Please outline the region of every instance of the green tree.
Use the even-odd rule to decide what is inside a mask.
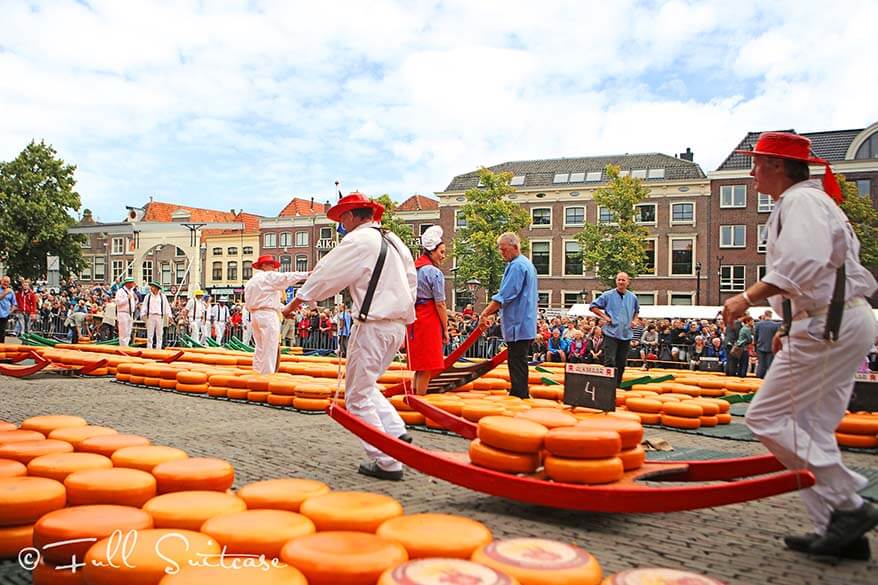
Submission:
[[[0,163],[0,258],[11,274],[33,278],[46,274],[47,255],[59,256],[62,276],[77,273],[84,267],[80,244],[85,237],[66,233],[75,222],[71,214],[80,208],[80,195],[75,191],[74,166],[65,164],[51,146],[42,141],[38,143],[32,141],[14,160]]]
[[[878,219],[878,212],[872,206],[871,196],[859,196],[856,184],[847,182],[843,175],[837,175],[844,198],[841,208],[847,216],[861,244],[860,253],[860,262],[866,267],[874,270],[878,265]]]
[[[419,245],[411,225],[404,222],[402,218],[396,212],[397,205],[388,194],[384,194],[374,199],[383,205],[385,209],[381,222],[383,227],[397,235],[412,252],[413,256],[417,256],[419,251]]]
[[[648,235],[648,230],[635,222],[635,205],[645,199],[649,193],[642,180],[626,176],[620,176],[620,166],[608,165],[605,170],[610,180],[607,185],[596,190],[594,197],[596,204],[607,209],[611,217],[610,222],[585,225],[583,230],[575,236],[581,247],[585,269],[596,270],[596,277],[608,286],[615,286],[615,277],[618,272],[626,272],[633,279],[646,270],[645,253],[645,239]]]
[[[513,173],[494,173],[484,167],[479,170],[480,185],[465,192],[466,202],[458,211],[466,221],[466,226],[456,231],[452,247],[458,266],[457,280],[462,283],[474,278],[480,281],[485,292],[492,294],[498,290],[506,264],[497,248],[496,240],[498,236],[505,232],[518,232],[530,224],[530,215],[517,203],[509,200],[508,195],[516,190],[509,184]],[[524,241],[522,247],[527,248]]]

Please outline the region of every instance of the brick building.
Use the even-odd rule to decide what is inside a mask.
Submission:
[[[539,274],[539,302],[541,307],[568,308],[575,303],[588,302],[607,287],[584,269],[580,247],[574,238],[586,224],[609,220],[607,211],[598,208],[593,199],[595,190],[607,184],[608,179],[604,169],[609,163],[620,166],[623,173],[643,180],[649,191],[649,197],[638,205],[639,222],[649,229],[647,261],[653,273],[639,276],[631,285],[641,304],[696,304],[701,266],[707,264],[703,254],[710,215],[710,184],[701,168],[692,161],[692,152],[688,149],[679,157],[656,153],[505,162],[488,168],[494,172],[510,172],[513,176],[511,184],[517,190],[508,197],[522,205],[531,214],[531,225],[519,235],[530,242],[529,254]],[[445,190],[437,193],[440,203],[440,221],[450,242],[456,229],[466,221],[457,213],[465,201],[464,191],[479,186],[478,170],[454,177]],[[468,297],[468,293],[455,294],[451,270],[446,270],[447,298]],[[468,299],[455,298],[457,307]]]
[[[294,197],[280,212],[276,218],[261,218],[259,225],[259,254],[270,254],[275,256],[281,264],[280,271],[307,271],[313,269],[314,264],[335,245],[335,225],[324,216],[329,204],[315,202],[313,197],[309,200]]]
[[[764,274],[765,264],[764,229],[773,205],[770,196],[755,192],[750,174],[751,158],[733,151],[739,149],[751,149],[762,131],[748,133],[717,169],[709,174],[711,191],[710,232],[704,253],[707,269],[706,304],[721,304],[728,296],[739,293],[758,280]],[[871,199],[873,207],[878,208],[878,122],[867,128],[805,133],[801,134],[811,139],[813,155],[831,161],[834,172],[844,175],[848,182],[856,184],[860,195]],[[822,177],[824,170],[823,166],[812,166],[812,177]]]
[[[242,224],[243,229],[207,230],[202,231],[202,247],[205,257],[204,279],[206,292],[213,297],[226,296],[234,300],[241,300],[243,296],[243,286],[252,275],[252,263],[256,260],[259,249],[261,216],[240,211],[234,214],[234,221]]]

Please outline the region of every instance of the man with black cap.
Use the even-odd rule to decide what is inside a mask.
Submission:
[[[760,136],[753,150],[737,151],[753,158],[754,191],[769,194],[776,203],[767,223],[766,273],[762,280],[724,303],[723,317],[729,324],[759,300],[768,299],[774,311],[782,315],[785,322],[774,338],[775,359],[748,410],[746,422],[751,431],[787,468],[807,468],[815,475],[816,485],[800,492],[816,529],[810,535],[786,537],[785,542],[790,549],[818,555],[866,559],[871,555],[865,534],[878,524],[878,509],[856,493],[867,485],[867,479],[843,465],[834,433],[846,410],[854,385],[854,374],[876,338],[876,321],[867,299],[878,287],[874,276],[859,263],[860,244],[840,206],[842,193],[828,162],[810,155],[810,139],[791,133],[767,132]],[[823,181],[809,180],[809,163],[825,166]]]

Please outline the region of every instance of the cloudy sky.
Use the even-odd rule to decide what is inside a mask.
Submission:
[[[133,0],[0,1],[0,160],[12,159],[32,138],[53,144],[63,159],[77,165],[78,190],[101,221],[119,221],[126,205],[142,205],[149,197],[191,205],[275,215],[292,196],[329,200],[337,178],[345,192],[358,189],[370,195],[388,192],[396,199],[443,190],[454,175],[508,160],[658,151],[673,154],[691,147],[703,169],[712,171],[748,130],[794,128],[800,131],[860,128],[878,121],[878,71],[873,50],[878,1],[682,1],[359,0],[350,2],[277,0],[140,2]]]

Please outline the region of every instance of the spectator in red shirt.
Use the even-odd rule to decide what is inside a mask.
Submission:
[[[30,321],[35,318],[38,308],[38,301],[36,293],[32,290],[31,285],[29,280],[24,280],[21,288],[16,294],[16,303],[18,307],[18,318],[22,333],[30,333]]]

